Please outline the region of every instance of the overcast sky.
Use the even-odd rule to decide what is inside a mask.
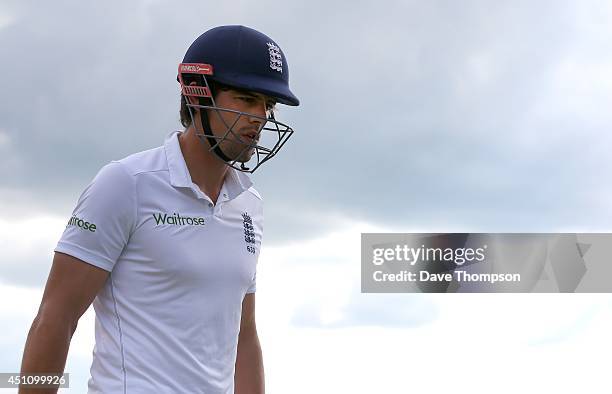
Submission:
[[[264,31],[278,42],[288,58],[292,88],[303,103],[299,108],[281,108],[278,117],[295,127],[296,133],[276,158],[253,177],[267,204],[267,241],[274,242],[290,237],[315,236],[350,218],[409,228],[436,228],[490,231],[552,231],[560,229],[609,230],[611,191],[605,177],[611,138],[606,131],[611,119],[608,109],[612,85],[608,2],[519,1],[351,2],[351,6],[326,2],[271,2],[263,1],[211,7],[205,2],[184,3],[185,13],[168,1],[94,2],[2,2],[0,26],[2,99],[0,110],[0,176],[5,215],[45,211],[66,216],[82,189],[106,162],[161,144],[167,133],[179,128],[176,67],[193,38],[216,24],[241,23]]]
[[[338,373],[347,377],[353,365],[343,356],[370,335],[386,338],[386,352],[369,343],[363,354],[407,363],[444,360],[417,351],[442,352],[451,342],[436,342],[436,337],[465,325],[463,333],[473,346],[455,344],[467,363],[481,363],[496,337],[491,333],[506,324],[518,329],[535,318],[542,330],[518,335],[520,344],[502,364],[507,368],[537,347],[536,361],[558,363],[553,354],[559,351],[590,357],[596,345],[612,349],[606,330],[612,329],[610,297],[599,295],[574,299],[568,317],[563,307],[569,300],[552,297],[533,305],[533,298],[504,298],[502,303],[510,312],[497,315],[499,324],[490,323],[482,307],[494,309],[498,299],[486,298],[363,295],[359,293],[359,233],[367,231],[544,231],[610,231],[612,224],[611,150],[612,100],[612,3],[605,1],[284,1],[231,2],[138,0],[128,1],[1,1],[0,8],[0,246],[4,252],[0,262],[0,297],[22,300],[20,318],[3,342],[2,371],[17,368],[26,332],[40,299],[55,245],[81,191],[105,163],[159,145],[170,131],[180,129],[177,67],[190,43],[205,30],[220,24],[242,24],[265,32],[281,46],[288,60],[292,89],[302,102],[298,108],[280,107],[277,118],[297,130],[278,155],[252,176],[265,201],[266,227],[264,251],[258,268],[259,324],[268,329],[264,339],[300,340],[302,351],[338,344],[338,353],[325,360],[314,354],[299,362],[312,366],[331,387],[337,383],[327,371],[331,359],[347,366]],[[284,386],[296,372],[282,371],[285,352],[269,350],[271,394],[287,392]],[[93,329],[80,331],[71,366],[90,363]],[[368,381],[354,388],[366,390],[399,369],[376,367]],[[416,343],[393,352],[392,345],[407,332]],[[536,387],[570,391],[574,384],[553,383]],[[521,370],[533,384],[541,383],[527,366]],[[388,381],[384,392],[403,393]],[[482,338],[477,331],[483,324],[492,332]],[[289,284],[304,281],[301,295]],[[483,366],[492,379],[503,374]],[[278,309],[283,309],[282,321],[274,320]],[[484,384],[473,392],[490,392]],[[533,315],[517,313],[526,307]],[[81,369],[81,385],[88,368]]]

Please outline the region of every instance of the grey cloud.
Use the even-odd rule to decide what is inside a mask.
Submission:
[[[337,320],[326,322],[321,314],[321,306],[308,304],[298,307],[292,319],[292,324],[299,327],[320,328],[350,328],[373,326],[388,328],[416,328],[431,323],[438,318],[438,308],[428,295],[420,294],[362,294],[358,290],[352,292],[350,300],[341,310],[341,318]]]
[[[0,260],[0,286],[4,283],[11,285],[35,288],[44,288],[52,264],[53,254],[55,243],[51,236],[40,237],[40,234],[35,234],[36,230],[37,222],[32,221],[30,231],[22,228],[13,234],[0,238],[0,249],[2,253]],[[11,225],[11,221],[7,221],[8,229]],[[49,230],[49,234],[53,234],[53,230]]]
[[[343,216],[387,225],[472,231],[551,231],[561,228],[605,229],[612,215],[608,204],[610,192],[603,177],[610,140],[605,134],[610,118],[591,121],[577,109],[562,111],[553,102],[559,89],[555,77],[561,64],[570,58],[598,63],[597,48],[585,47],[596,32],[583,30],[583,19],[594,12],[575,2],[434,2],[340,3],[299,3],[243,2],[234,7],[208,7],[199,1],[177,11],[175,3],[143,1],[113,4],[12,2],[15,20],[0,30],[0,43],[7,61],[0,64],[3,88],[0,98],[0,128],[8,137],[0,161],[1,189],[16,194],[25,191],[30,201],[44,209],[67,215],[79,193],[104,163],[160,144],[169,131],[178,128],[178,90],[175,80],[176,66],[189,43],[201,32],[216,24],[241,23],[263,30],[278,41],[289,59],[293,89],[304,104],[296,110],[282,107],[279,116],[298,131],[275,159],[253,176],[266,201],[266,240],[276,242],[321,234],[330,230],[330,217]],[[600,112],[607,112],[602,98]]]
[[[35,251],[28,253],[24,256],[21,254],[17,254],[16,258],[11,257],[0,264],[1,269],[0,280],[0,284],[4,283],[13,285],[36,288],[40,287],[44,287],[51,267],[52,257],[49,252],[48,248],[43,249],[39,247]],[[15,255],[13,252],[9,255]]]

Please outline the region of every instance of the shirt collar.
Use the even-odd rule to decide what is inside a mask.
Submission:
[[[164,147],[168,166],[171,185],[175,187],[182,187],[193,188],[194,186],[180,147],[178,138],[182,131],[173,131],[165,138]],[[224,189],[228,195],[228,199],[233,199],[252,186],[252,182],[246,174],[233,168],[229,167],[222,188],[222,195]]]

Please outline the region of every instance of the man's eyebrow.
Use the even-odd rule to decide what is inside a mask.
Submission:
[[[243,90],[235,90],[233,91],[237,94],[249,96],[254,98],[265,97],[265,96],[255,93]]]
[[[246,91],[235,91],[239,94],[240,94],[255,98],[260,98],[266,100],[266,101],[271,103],[276,104],[277,100],[275,98],[267,96],[263,94]]]

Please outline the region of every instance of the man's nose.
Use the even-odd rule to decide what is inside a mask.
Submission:
[[[254,116],[250,116],[248,120],[252,123],[258,123],[260,124],[264,123],[264,119],[266,118],[266,106],[265,102],[261,103],[255,107],[251,113],[251,115],[256,115]]]

